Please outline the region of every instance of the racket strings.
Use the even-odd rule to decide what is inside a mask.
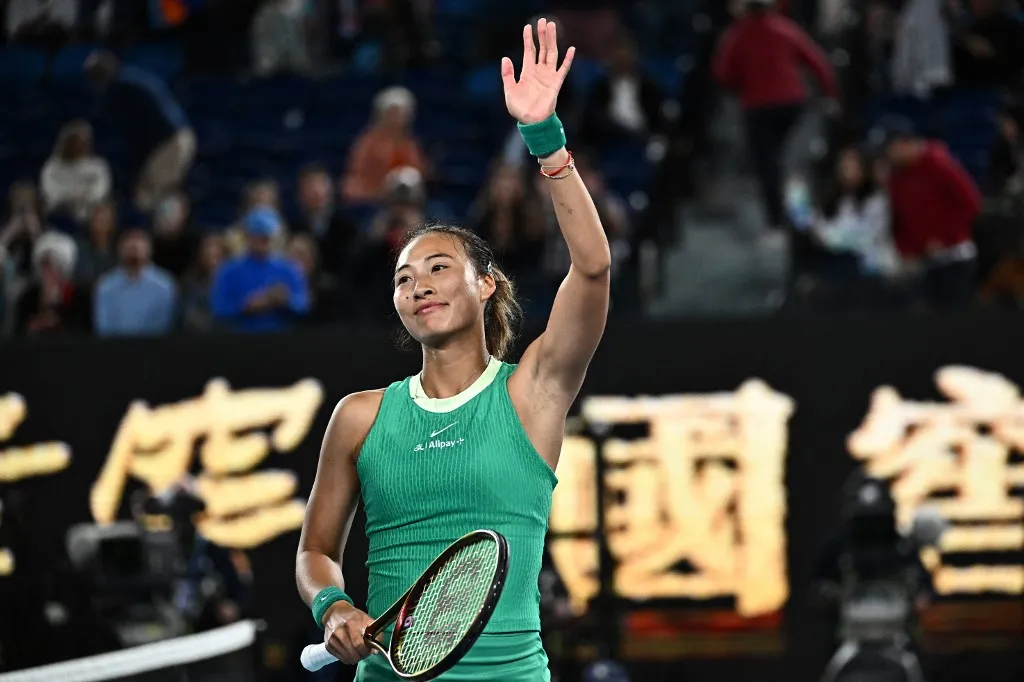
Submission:
[[[409,606],[393,662],[405,672],[414,673],[428,670],[440,662],[461,643],[485,603],[493,580],[498,551],[495,543],[487,541],[467,545],[455,553],[432,575],[416,601]]]

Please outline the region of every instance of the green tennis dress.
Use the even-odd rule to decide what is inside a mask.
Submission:
[[[492,358],[483,374],[472,386],[450,399],[425,398],[416,376],[394,383],[386,389],[377,418],[358,456],[357,467],[367,520],[369,589],[368,613],[376,619],[401,596],[444,549],[461,536],[476,529],[492,529],[504,535],[509,544],[509,570],[502,595],[481,637],[460,662],[437,680],[452,682],[548,682],[548,660],[541,644],[538,582],[553,490],[557,480],[552,470],[535,450],[522,427],[509,396],[507,382],[515,367]],[[398,679],[382,656],[372,656],[358,663],[357,682],[390,682]]]

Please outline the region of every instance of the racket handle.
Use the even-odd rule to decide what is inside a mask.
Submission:
[[[303,650],[300,656],[301,665],[308,671],[316,671],[330,664],[338,662],[338,659],[328,652],[325,644],[322,643],[314,645],[307,645]]]

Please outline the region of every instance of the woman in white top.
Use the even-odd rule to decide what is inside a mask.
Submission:
[[[42,169],[40,185],[47,213],[58,211],[66,212],[80,222],[87,221],[93,209],[108,197],[111,187],[111,176],[108,164],[104,159],[94,154],[92,143],[92,129],[89,123],[83,120],[77,120],[65,124],[60,131],[53,153]]]
[[[859,272],[864,276],[890,278],[897,274],[899,267],[898,256],[892,240],[890,207],[887,196],[875,177],[873,170],[868,168],[860,151],[855,148],[847,148],[839,154],[834,187],[827,196],[813,222],[812,231],[823,247],[835,254],[848,254],[856,259]]]

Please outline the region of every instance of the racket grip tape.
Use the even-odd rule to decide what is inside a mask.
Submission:
[[[300,656],[301,665],[308,671],[316,671],[330,664],[338,662],[338,659],[328,652],[325,643],[306,645]]]

